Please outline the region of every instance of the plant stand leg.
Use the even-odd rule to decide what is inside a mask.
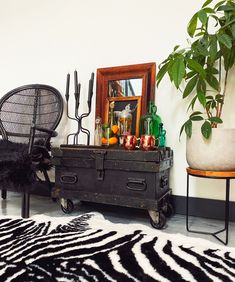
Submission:
[[[2,199],[6,199],[7,197],[7,190],[3,189],[1,192]]]
[[[189,173],[187,173],[187,187],[186,206],[186,228],[188,232],[196,233],[201,234],[211,235],[225,245],[227,245],[228,241],[228,237],[229,221],[229,202],[230,184],[230,178],[228,177],[226,177],[226,187],[225,206],[224,224],[224,228],[215,232],[209,232],[203,231],[191,230],[190,231],[188,222],[189,214]],[[218,234],[225,231],[225,241],[221,240],[217,235]]]
[[[29,218],[29,214],[30,198],[30,193],[26,192],[22,194],[22,205],[21,214],[22,218]]]

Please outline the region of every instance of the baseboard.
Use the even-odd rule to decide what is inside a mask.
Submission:
[[[190,197],[189,202],[189,214],[193,216],[208,218],[219,219],[219,220],[224,219],[224,201],[220,200],[207,199]],[[176,213],[185,215],[186,213],[186,197],[184,196],[180,196],[172,195],[172,199],[175,210]],[[230,202],[230,221],[235,221],[235,202]]]
[[[189,202],[189,215],[194,216],[205,218],[209,218],[223,220],[224,218],[224,201],[220,200],[207,199],[190,197]],[[180,196],[172,195],[172,200],[176,214],[180,214],[185,215],[186,213],[186,197],[184,196]],[[48,188],[48,184],[44,182],[39,182],[37,186],[32,192],[32,194],[49,197],[51,196]],[[235,221],[235,202],[230,202],[230,221]],[[54,185],[54,183],[51,184]]]

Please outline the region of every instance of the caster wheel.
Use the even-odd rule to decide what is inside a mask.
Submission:
[[[163,212],[166,217],[170,217],[175,213],[173,205],[171,203],[167,203],[165,211],[164,209]]]
[[[164,214],[161,212],[159,212],[159,218],[158,222],[153,221],[153,220],[150,216],[150,222],[152,226],[153,227],[157,229],[161,229],[165,226],[166,222],[166,218]]]
[[[61,209],[65,214],[69,214],[72,213],[73,209],[74,211],[74,206],[73,202],[69,199],[67,199],[65,204],[67,205],[62,205],[61,203]]]

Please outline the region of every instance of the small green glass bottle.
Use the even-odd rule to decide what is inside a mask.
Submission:
[[[160,116],[156,114],[157,110],[157,108],[155,104],[151,101],[150,100],[148,107],[148,112],[147,114],[142,116],[140,120],[140,135],[152,135],[154,136],[156,140],[156,144],[154,145],[158,145],[158,141],[160,134],[160,125],[162,122]]]
[[[160,123],[160,127],[159,128],[160,132],[159,137],[159,147],[165,147],[166,143],[166,131],[167,130],[163,129],[163,123]]]

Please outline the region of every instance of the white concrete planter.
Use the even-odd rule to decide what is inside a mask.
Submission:
[[[235,170],[235,128],[230,129],[214,128],[212,130],[212,134],[208,140],[203,137],[199,128],[193,130],[192,137],[187,139],[186,148],[186,157],[188,164],[191,168],[197,169],[208,170],[219,170],[224,171],[231,170]]]

